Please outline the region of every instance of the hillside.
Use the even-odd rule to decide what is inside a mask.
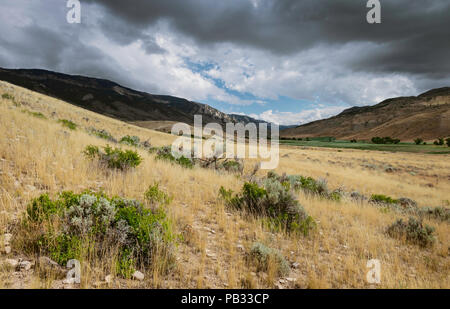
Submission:
[[[0,68],[0,79],[37,92],[60,99],[80,107],[114,118],[148,128],[166,132],[170,132],[171,125],[177,122],[182,122],[193,125],[194,115],[202,115],[204,123],[216,122],[222,125],[228,122],[263,122],[246,116],[234,115],[228,115],[206,104],[199,103],[176,97],[164,95],[156,95],[138,91],[125,87],[111,81],[83,76],[75,76],[43,70],[32,69],[28,70],[24,69],[13,70]]]
[[[336,116],[326,119],[316,121],[293,128],[284,130],[279,135],[286,137],[315,137],[324,136],[335,137],[339,139],[358,139],[369,140],[375,136],[389,136],[401,139],[403,141],[410,141],[419,137],[425,140],[432,140],[441,137],[450,136],[450,87],[431,90],[416,97],[403,97],[388,99],[374,106],[354,107],[348,109]]]
[[[449,263],[450,224],[436,217],[427,216],[422,219],[434,228],[436,240],[433,246],[425,248],[388,235],[385,230],[398,219],[408,220],[410,213],[386,206],[380,207],[363,199],[357,201],[346,194],[338,201],[302,190],[291,193],[317,225],[308,235],[287,232],[268,225],[268,221],[230,207],[217,196],[221,187],[240,193],[257,160],[245,159],[243,175],[195,166],[191,169],[159,159],[145,148],[116,144],[112,146],[138,152],[143,162],[131,171],[112,170],[82,155],[86,145],[104,146],[113,142],[91,134],[93,128],[107,131],[117,140],[126,135],[136,136],[154,146],[169,146],[176,137],[120,121],[14,85],[0,81],[0,243],[0,288],[279,288],[374,288],[366,280],[368,259],[378,259],[382,266],[382,278],[378,288],[450,288]],[[172,198],[164,208],[174,234],[181,235],[172,249],[175,263],[167,272],[161,272],[157,266],[166,262],[164,258],[155,261],[147,267],[138,268],[146,277],[141,280],[125,279],[117,270],[118,257],[114,250],[105,250],[99,255],[81,254],[82,275],[80,284],[64,283],[61,277],[41,266],[40,259],[45,253],[35,249],[42,243],[39,237],[45,230],[21,223],[32,200],[46,193],[53,200],[63,191],[73,191],[76,195],[86,190],[142,201],[144,192],[155,183]],[[346,149],[302,148],[286,146],[280,149],[280,163],[275,173],[327,179],[325,186],[330,192],[339,188],[348,192],[358,191],[360,195],[383,194],[396,198],[408,197],[416,201],[419,209],[440,206],[449,208],[448,193],[450,185],[448,155],[434,155],[375,152]],[[277,271],[278,260],[271,260],[264,269],[249,258],[256,243],[277,251],[287,266],[283,274]],[[78,125],[74,131],[62,125],[61,119],[69,120]],[[258,171],[258,180],[267,175],[267,171]],[[23,228],[33,229],[28,233],[20,233]],[[66,269],[62,262],[57,270]],[[33,246],[25,245],[34,240]]]

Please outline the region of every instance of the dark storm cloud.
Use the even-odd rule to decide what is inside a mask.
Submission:
[[[423,75],[427,75],[431,78],[438,78],[448,74],[450,66],[447,55],[450,49],[450,2],[446,0],[410,0],[382,1],[382,23],[374,25],[366,23],[366,15],[369,10],[366,6],[367,1],[329,0],[324,1],[310,0],[303,1],[293,0],[268,0],[254,1],[259,4],[255,7],[251,1],[234,0],[222,1],[200,0],[155,0],[149,1],[131,0],[126,2],[119,0],[88,0],[88,2],[103,5],[112,15],[127,23],[121,30],[111,27],[114,36],[123,34],[128,41],[139,35],[137,29],[165,20],[178,32],[191,37],[201,44],[212,44],[226,42],[268,50],[276,54],[292,54],[320,44],[326,45],[365,42],[372,43],[372,48],[362,55],[355,55],[354,60],[346,63],[355,70],[374,72],[394,72]]]

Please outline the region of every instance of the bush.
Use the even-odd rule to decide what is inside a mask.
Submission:
[[[104,152],[100,151],[100,149],[96,146],[90,145],[85,148],[83,152],[89,159],[93,159],[97,157],[101,163],[106,165],[107,167],[115,169],[125,170],[136,167],[142,162],[142,159],[138,153],[134,151],[128,150],[124,151],[118,148],[112,148],[108,145],[104,148]]]
[[[102,129],[98,130],[94,128],[89,128],[88,132],[91,134],[103,139],[116,143],[118,141],[107,131]]]
[[[426,207],[418,209],[418,214],[423,217],[426,217],[436,219],[443,221],[450,221],[450,209],[449,209],[442,207],[433,207],[435,208],[429,207]]]
[[[412,243],[417,244],[423,247],[431,246],[435,241],[433,234],[434,228],[427,225],[423,227],[422,221],[419,221],[411,217],[407,223],[400,219],[388,227],[387,231],[388,235],[395,238],[404,239]]]
[[[397,144],[401,141],[398,139],[394,139],[390,137],[382,137],[384,138],[378,137],[374,137],[371,139],[372,143],[377,144]]]
[[[178,158],[172,155],[171,149],[170,145],[165,147],[159,148],[152,148],[149,150],[151,153],[156,152],[156,159],[158,160],[162,160],[167,161],[181,165],[182,167],[189,168],[193,168],[194,165],[192,160],[183,156],[181,156]]]
[[[261,243],[257,242],[253,244],[249,254],[249,262],[255,265],[258,271],[267,271],[271,262],[276,265],[277,274],[280,276],[285,276],[289,274],[290,268],[289,264],[279,251],[268,247]]]
[[[146,201],[148,201],[152,206],[157,205],[169,205],[172,200],[172,198],[164,192],[159,189],[159,183],[154,183],[154,185],[150,186],[146,192],[144,193],[144,197]]]
[[[60,119],[58,122],[62,124],[65,127],[69,128],[71,130],[76,130],[78,125],[73,122],[69,120],[65,119]]]
[[[369,202],[378,203],[393,204],[397,204],[399,201],[388,196],[379,194],[373,194],[370,199]]]
[[[445,140],[448,147],[450,147],[450,138],[448,138]]]
[[[220,189],[219,194],[225,201],[229,207],[242,211],[255,217],[261,217],[268,220],[265,221],[270,228],[277,230],[283,229],[289,232],[301,232],[306,236],[315,226],[315,222],[306,212],[293,195],[286,183],[281,183],[277,180],[272,178],[267,178],[262,181],[261,186],[253,182],[246,182],[243,186],[241,193],[233,196],[233,192],[222,187]]]
[[[439,146],[444,145],[444,138],[437,138],[439,139],[434,141],[434,145],[441,145]]]
[[[244,166],[242,162],[236,159],[237,160],[232,160],[223,162],[219,164],[218,169],[223,169],[228,172],[234,173],[238,173],[242,174],[243,172]]]
[[[22,112],[27,113],[27,114],[37,118],[43,119],[47,119],[47,117],[43,114],[40,112],[32,112],[25,109],[23,110],[22,111]]]
[[[115,197],[109,198],[103,194],[86,191],[80,194],[75,194],[71,192],[63,192],[53,201],[45,194],[32,201],[27,208],[27,213],[22,222],[21,228],[26,230],[22,231],[32,235],[25,247],[37,254],[47,254],[59,264],[64,265],[71,259],[77,259],[81,260],[86,257],[96,257],[100,259],[107,253],[117,252],[117,273],[125,277],[130,277],[135,268],[156,267],[162,271],[168,270],[174,263],[173,247],[177,240],[177,236],[172,231],[172,224],[162,209],[148,210],[138,201]]]
[[[14,100],[14,97],[11,95],[7,93],[3,93],[5,94],[2,94],[2,98],[6,100]]]
[[[126,144],[126,145],[138,147],[140,144],[140,138],[136,136],[131,136],[127,135],[127,136],[122,137],[119,143]]]
[[[353,143],[357,143],[357,140],[355,139],[353,139],[349,142]]]
[[[423,139],[422,138],[418,138],[414,140],[415,144],[418,145],[422,144],[423,143]]]
[[[334,199],[341,199],[336,196],[340,193],[336,191],[331,194],[329,192],[326,179],[321,178],[317,180],[310,177],[306,177],[299,175],[286,175],[280,176],[273,172],[269,172],[267,177],[275,179],[282,183],[289,186],[292,189],[296,191],[301,190],[305,191],[306,193],[319,195],[323,197]]]

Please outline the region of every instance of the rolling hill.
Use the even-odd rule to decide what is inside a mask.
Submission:
[[[342,139],[370,139],[375,136],[390,136],[406,141],[420,137],[426,140],[431,140],[440,137],[450,136],[450,87],[446,87],[428,91],[416,97],[403,97],[388,99],[374,106],[354,107],[348,109],[337,115],[327,119],[316,121],[281,131],[280,136],[285,137],[312,137],[327,136]]]

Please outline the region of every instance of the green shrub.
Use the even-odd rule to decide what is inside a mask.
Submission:
[[[69,120],[65,119],[61,119],[57,121],[62,124],[65,128],[66,127],[71,130],[76,130],[78,125],[73,122]]]
[[[277,274],[280,276],[285,276],[289,274],[290,268],[289,264],[283,256],[279,251],[268,247],[261,243],[257,242],[253,244],[249,254],[249,262],[254,265],[255,265],[258,271],[267,271],[269,267],[269,263],[272,261],[277,267]]]
[[[377,144],[397,144],[401,141],[398,139],[394,139],[390,137],[382,137],[384,138],[378,137],[374,137],[371,139],[372,143]]]
[[[433,234],[434,228],[427,225],[423,227],[422,221],[419,221],[411,217],[407,223],[400,219],[388,227],[387,231],[388,235],[395,238],[404,239],[409,242],[419,245],[423,247],[431,246],[435,241]]]
[[[91,128],[87,131],[91,134],[103,139],[116,143],[118,141],[107,131],[102,129],[98,130],[94,128]]]
[[[29,233],[37,234],[30,241],[27,247],[33,250],[38,254],[46,254],[63,266],[69,259],[81,259],[88,256],[102,258],[103,254],[118,251],[117,260],[117,273],[125,277],[130,277],[135,268],[153,267],[157,266],[159,270],[166,271],[174,264],[173,246],[177,243],[178,236],[172,232],[172,225],[163,208],[147,209],[138,201],[115,197],[109,198],[103,194],[86,191],[80,194],[75,194],[71,192],[63,192],[53,201],[45,194],[31,201],[27,208],[27,214],[24,218],[21,226]]]
[[[144,193],[144,197],[146,201],[147,201],[152,205],[165,205],[169,204],[173,200],[172,199],[168,194],[164,192],[159,189],[159,185],[158,183],[154,183],[154,185],[150,186],[146,192]]]
[[[419,208],[418,210],[418,214],[423,217],[426,217],[435,219],[443,221],[450,221],[450,209],[449,209],[442,207],[433,207],[435,208],[429,207],[425,207],[423,208]]]
[[[277,179],[277,180],[286,185],[288,184],[294,191],[303,190],[307,193],[320,195],[321,196],[330,198],[330,194],[327,185],[326,179],[321,178],[317,180],[310,177],[305,177],[298,175],[286,175],[280,176],[273,172],[269,172],[267,176],[269,178]],[[336,195],[333,195],[332,199],[335,199]]]
[[[421,138],[416,138],[414,141],[416,145],[419,145],[423,143],[423,139]]]
[[[113,148],[108,145],[104,148],[104,152],[99,150],[98,146],[89,145],[85,149],[83,153],[90,159],[98,158],[100,162],[110,168],[115,169],[125,170],[136,167],[142,162],[142,158],[140,156],[136,151],[128,150],[122,150],[119,148]]]
[[[100,151],[98,146],[90,145],[88,145],[83,152],[85,156],[91,159],[95,158],[95,157],[100,155]]]
[[[446,140],[445,140],[448,147],[450,147],[450,138],[446,138]]]
[[[267,178],[262,181],[261,186],[253,182],[246,182],[243,186],[241,193],[233,196],[233,192],[222,187],[220,189],[219,194],[225,201],[228,206],[256,217],[264,218],[268,226],[273,229],[278,230],[282,229],[288,232],[301,232],[306,236],[315,226],[315,222],[306,212],[293,195],[287,183],[282,183],[275,179],[271,178]]]
[[[399,201],[388,196],[379,194],[373,194],[370,199],[369,202],[379,203],[392,204],[397,204]]]
[[[11,95],[7,93],[3,93],[5,94],[2,94],[2,98],[6,100],[14,100],[14,97]]]
[[[136,136],[131,136],[127,135],[127,136],[122,137],[119,143],[126,144],[126,145],[138,147],[140,144],[140,138]]]
[[[156,158],[157,160],[161,160],[168,161],[173,163],[178,164],[185,168],[189,168],[189,169],[193,168],[194,164],[192,160],[183,156],[181,156],[177,158],[172,154],[171,147],[169,146],[164,146],[166,147],[158,148],[151,148],[149,151],[152,153],[156,152]]]
[[[43,119],[47,119],[47,117],[43,114],[40,112],[32,112],[25,109],[23,109],[22,112],[37,118]]]
[[[223,169],[229,172],[234,173],[240,173],[242,174],[244,167],[243,163],[238,160],[229,160],[231,161],[226,161],[219,164],[218,169]]]
[[[438,138],[438,140],[436,140],[433,142],[435,146],[436,145],[440,145],[438,146],[444,145],[444,138]]]

